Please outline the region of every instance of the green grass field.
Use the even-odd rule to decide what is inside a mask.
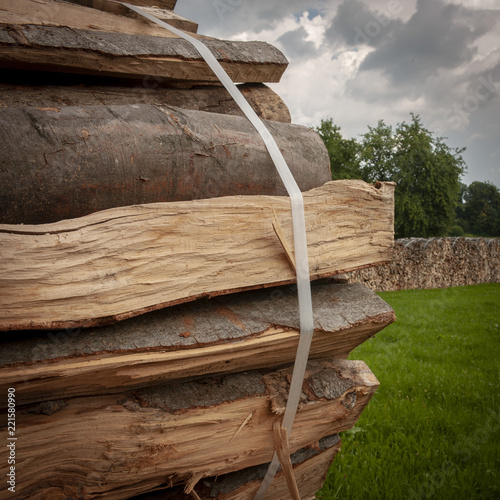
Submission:
[[[354,351],[349,358],[364,360],[380,381],[380,387],[353,429],[342,434],[342,447],[317,498],[322,500],[337,499],[361,500],[378,499],[500,499],[500,389],[500,283],[433,290],[409,290],[379,294],[395,309],[398,320]]]

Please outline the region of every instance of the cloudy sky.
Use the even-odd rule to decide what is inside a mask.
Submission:
[[[391,125],[410,120],[410,111],[419,114],[425,127],[446,138],[450,147],[467,147],[463,156],[469,168],[463,182],[490,181],[500,187],[500,2],[496,0],[178,0],[175,12],[199,23],[199,33],[225,39],[267,41],[283,51],[290,63],[280,83],[271,85],[291,109],[293,123],[314,126],[330,115],[346,137],[357,137],[381,119]]]

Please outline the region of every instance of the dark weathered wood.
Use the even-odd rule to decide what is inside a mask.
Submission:
[[[65,397],[125,392],[131,388],[207,375],[280,366],[293,362],[299,339],[299,324],[296,286],[287,286],[266,290],[252,291],[190,303],[150,313],[105,327],[85,329],[18,333],[0,344],[0,392],[7,393],[8,387],[16,387],[16,401],[21,404]],[[326,281],[312,284],[315,325],[310,354],[311,358],[346,358],[350,351],[395,320],[394,313],[388,304],[363,285],[338,285]],[[7,403],[1,400],[0,407]]]
[[[301,449],[290,456],[293,466],[294,474],[298,481],[299,491],[303,500],[314,498],[314,494],[321,488],[331,464],[341,445],[340,437],[336,434],[321,439],[316,446]],[[202,500],[214,499],[221,500],[252,500],[266,472],[268,464],[263,464],[232,473],[210,478],[205,478],[195,486],[194,491]],[[193,494],[185,494],[183,486],[171,488],[166,484],[166,488],[134,497],[134,500],[193,500]],[[285,479],[282,473],[278,471],[263,500],[283,500],[287,498],[288,493]]]
[[[186,89],[161,87],[154,79],[142,85],[124,86],[110,85],[84,84],[80,82],[66,85],[58,84],[57,79],[46,79],[46,84],[40,84],[40,74],[24,74],[16,79],[11,79],[12,83],[0,83],[0,108],[19,107],[34,107],[89,106],[99,106],[148,104],[162,106],[173,106],[186,109],[241,116],[245,115],[224,87],[217,85],[196,86]],[[285,103],[274,91],[264,84],[239,84],[238,88],[260,118],[267,120],[291,123],[291,115]]]
[[[186,40],[179,38],[136,35],[95,31],[59,26],[24,25],[4,25],[0,26],[0,67],[84,73],[132,78],[156,77],[171,80],[189,80],[193,82],[218,82],[219,80],[192,45]],[[288,63],[285,57],[278,49],[264,42],[235,42],[204,38],[205,43],[219,61],[234,82],[278,82]]]
[[[51,405],[46,403],[30,408],[17,406],[16,423],[22,443],[16,456],[16,498],[87,498],[104,497],[111,500],[130,497],[169,482],[194,485],[201,479],[235,471],[271,461],[274,450],[272,436],[274,421],[283,418],[292,368],[262,374],[255,371],[175,385],[157,386],[121,396],[103,396],[70,399]],[[352,427],[376,390],[378,381],[362,361],[312,361],[308,366],[301,402],[290,439],[290,449],[292,453],[321,439]],[[0,448],[0,473],[6,477],[8,447]]]
[[[141,104],[129,105],[67,106],[32,108],[0,108],[0,223],[17,224],[38,224],[78,217],[108,208],[163,201],[179,201],[242,194],[286,195],[285,188],[260,136],[246,118],[241,117]],[[268,121],[267,126],[276,139],[301,190],[306,191],[322,185],[331,178],[327,151],[319,135],[307,127]]]
[[[128,1],[124,3],[127,3],[139,6],[157,6],[164,9],[168,9],[173,10],[175,7],[177,0],[132,0]]]
[[[281,238],[293,243],[290,198],[275,196],[232,196],[221,198],[130,206],[102,211],[80,218],[42,225],[0,225],[0,328],[6,330],[62,328],[103,325],[126,319],[143,313],[199,298],[294,282],[296,275],[283,249],[293,245],[283,245],[276,235],[273,224],[278,220],[282,228]],[[378,183],[374,186],[359,180],[332,181],[303,194],[311,280],[359,268],[388,262],[392,255],[394,183]]]

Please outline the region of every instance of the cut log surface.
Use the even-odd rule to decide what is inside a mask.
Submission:
[[[294,475],[297,479],[300,495],[303,500],[312,497],[321,488],[325,479],[330,466],[341,445],[340,437],[336,434],[321,439],[315,447],[304,448],[291,455]],[[264,464],[229,474],[201,480],[194,488],[195,493],[203,500],[213,499],[222,500],[249,500],[253,499],[267,470],[268,464]],[[134,500],[193,500],[193,495],[185,493],[183,487],[175,487],[134,497]],[[283,473],[279,471],[276,475],[264,498],[266,500],[282,500],[288,498],[289,493]]]
[[[251,195],[255,194],[286,195],[286,190],[261,138],[248,120],[242,117],[142,104],[104,106],[69,106],[33,108],[0,108],[0,223],[15,224],[38,224],[78,217],[108,208],[163,201],[178,201],[234,195]],[[321,186],[331,178],[327,151],[319,135],[307,127],[266,121],[266,126],[274,136],[301,190],[305,191]]]
[[[40,75],[22,73],[16,83],[0,83],[0,108],[18,107],[57,108],[64,106],[102,106],[147,104],[161,106],[173,106],[186,109],[233,115],[244,116],[242,111],[224,87],[216,85],[197,86],[187,89],[161,87],[154,79],[139,86],[87,85],[57,85],[57,80],[47,78],[46,85],[39,85]],[[291,116],[288,108],[282,99],[265,84],[239,84],[238,88],[261,119],[291,123]],[[32,83],[37,77],[37,87]]]
[[[7,393],[8,387],[16,387],[16,400],[19,405],[64,397],[123,392],[137,387],[208,375],[280,366],[293,363],[299,339],[299,322],[296,286],[286,286],[267,290],[259,290],[185,304],[150,313],[105,327],[62,331],[19,332],[15,337],[0,344],[0,391]],[[362,284],[344,285],[324,281],[312,284],[315,329],[310,354],[311,358],[345,358],[357,346],[395,320],[394,313],[388,304]]]
[[[103,75],[130,78],[154,77],[171,80],[189,80],[193,82],[219,82],[218,78],[201,57],[197,50],[186,40],[176,37],[151,36],[80,29],[75,27],[9,24],[0,24],[0,67],[19,69],[30,69]],[[276,48],[264,42],[251,41],[247,42],[217,40],[205,37],[203,41],[235,82],[278,82],[288,63],[283,54]],[[95,11],[98,16],[105,16],[105,12]],[[123,18],[128,21],[140,23],[141,21]]]
[[[23,478],[16,483],[16,498],[93,498],[104,496],[109,499],[127,498],[165,484],[195,484],[199,479],[232,472],[271,461],[274,450],[272,435],[275,421],[283,417],[292,368],[264,374],[255,371],[226,376],[221,378],[144,389],[128,395],[68,399],[63,402],[46,403],[33,407],[17,407],[16,426],[22,430],[22,451],[16,455],[16,477]],[[317,442],[321,438],[351,428],[377,388],[378,381],[363,362],[336,360],[309,363],[300,405],[290,439],[291,453]],[[6,475],[8,449],[4,446],[0,452],[1,474]]]
[[[0,225],[0,329],[7,330],[60,328],[100,325],[117,321],[153,310],[198,298],[294,282],[295,274],[273,229],[273,219],[279,219],[287,240],[293,242],[289,198],[266,196],[236,196],[186,202],[161,203],[112,209],[77,219],[42,225]],[[356,180],[330,182],[304,194],[310,273],[313,279],[389,261],[392,253],[394,183],[379,183],[375,186]]]

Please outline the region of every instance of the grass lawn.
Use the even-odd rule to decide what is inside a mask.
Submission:
[[[380,382],[380,387],[353,429],[341,434],[343,443],[322,490],[317,495],[318,499],[439,499],[500,499],[500,377],[500,283],[443,289],[388,292],[378,294],[394,308],[398,320],[354,351],[349,358],[365,360]]]

